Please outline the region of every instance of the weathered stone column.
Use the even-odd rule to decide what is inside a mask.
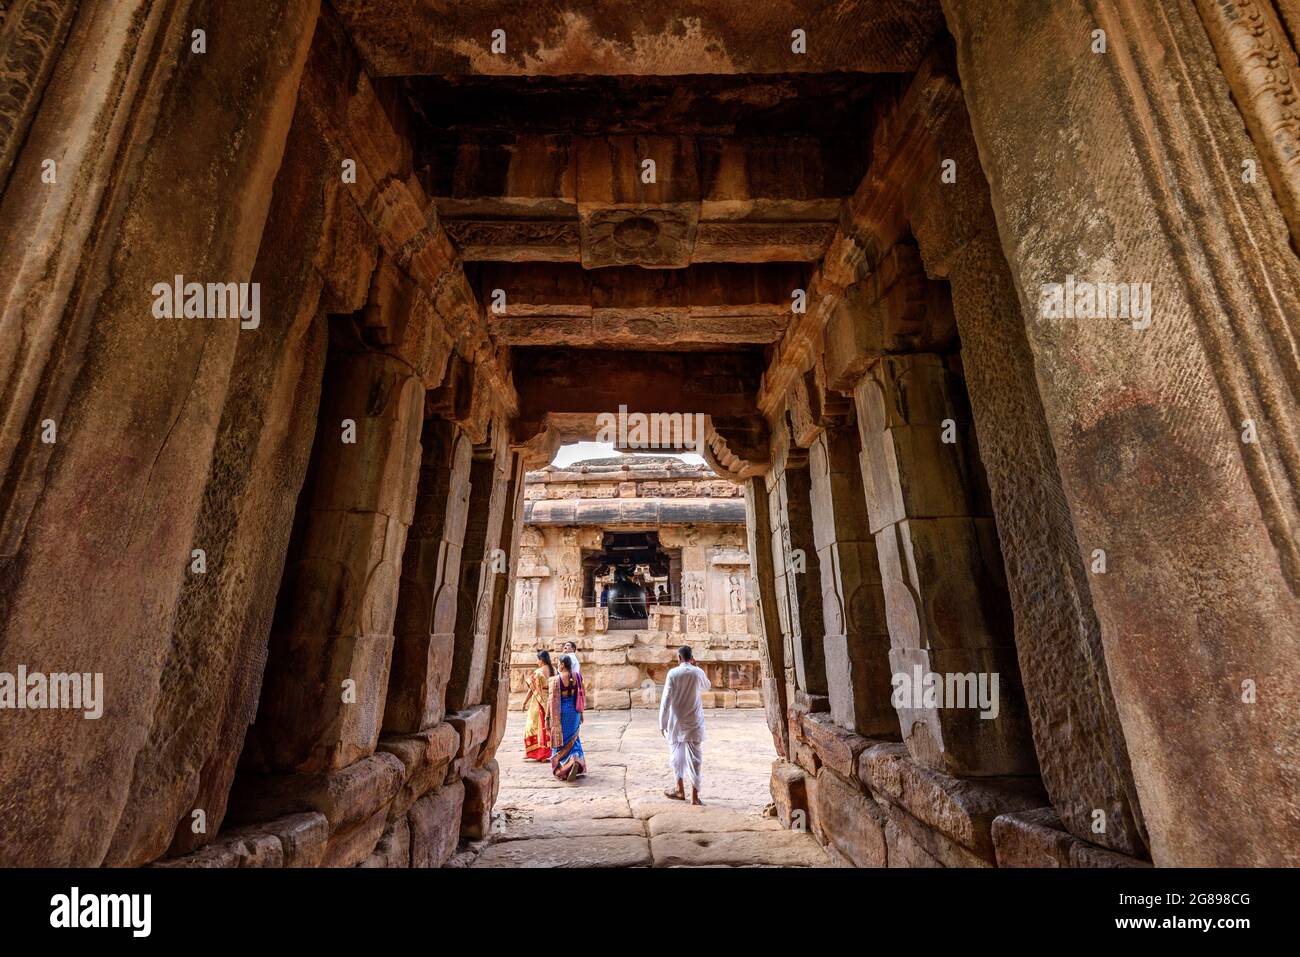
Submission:
[[[297,503],[307,471],[316,425],[328,334],[326,310],[350,313],[363,307],[376,256],[373,237],[351,230],[341,239],[337,225],[351,210],[312,116],[312,104],[299,99],[252,278],[260,284],[262,316],[259,328],[241,336],[194,536],[195,547],[203,548],[206,572],[188,575],[180,596],[165,675],[146,745],[135,761],[130,794],[104,864],[121,867],[194,850],[217,837],[246,733],[255,718],[269,635]],[[346,260],[348,269],[321,268],[324,251],[332,261]],[[204,828],[195,832],[193,811],[205,814]],[[182,675],[200,676],[196,681],[173,680]]]
[[[789,755],[789,736],[785,674],[784,640],[777,608],[777,593],[772,553],[769,497],[764,476],[749,479],[746,488],[746,503],[748,546],[751,559],[752,589],[758,609],[763,634],[760,646],[763,670],[763,697],[768,725],[778,752],[783,758]]]
[[[775,479],[770,501],[773,529],[773,556],[788,666],[793,670],[792,688],[811,696],[824,697],[827,693],[827,678],[823,647],[824,632],[820,561],[814,535],[814,518],[806,450],[794,449],[798,466],[793,468],[788,456],[784,466],[773,471]]]
[[[316,0],[236,0],[219,4],[153,5],[133,2],[81,7],[9,175],[0,216],[0,440],[0,668],[103,674],[104,714],[98,721],[65,710],[7,713],[0,794],[40,793],[44,800],[11,803],[0,839],[0,859],[11,865],[94,865],[103,861],[129,793],[135,760],[147,740],[160,689],[222,409],[241,333],[238,320],[157,319],[152,311],[155,284],[182,274],[188,282],[249,282],[318,9]],[[200,7],[211,43],[202,58],[191,54],[189,7]],[[35,49],[13,61],[33,70],[48,62]],[[56,183],[42,182],[45,160],[56,159]],[[46,419],[58,429],[54,443],[40,440]],[[38,44],[54,41],[38,32],[24,35]]]
[[[813,523],[820,577],[824,627],[825,669],[831,716],[840,726],[871,738],[897,738],[899,719],[892,705],[889,631],[876,544],[869,525],[859,462],[860,448],[855,421],[828,426],[818,437],[809,450]]]
[[[416,732],[442,720],[445,710],[445,693],[452,672],[462,545],[469,503],[472,444],[452,422],[434,417],[425,420],[421,443],[423,449],[415,500],[415,514],[403,555],[394,634],[394,650],[383,722],[385,733]]]
[[[893,673],[906,679],[902,704],[897,706],[904,740],[914,759],[956,775],[1029,774],[1037,769],[1020,692],[1011,621],[999,547],[955,357],[920,353],[882,357],[855,390],[868,518],[879,555],[892,650],[890,656]],[[972,685],[964,705],[938,699],[938,708],[922,696],[921,682],[933,672],[943,686],[947,675],[972,675],[991,692],[994,675],[999,685],[987,711],[971,701]]]
[[[379,353],[338,351],[327,364],[312,472],[303,496],[272,632],[257,721],[250,734],[245,758],[254,766],[267,771],[317,772],[339,769],[374,752],[384,714],[403,552],[414,509],[425,391],[419,377],[400,359]]]
[[[1300,693],[1293,676],[1300,656],[1300,604],[1297,600],[1300,452],[1294,414],[1300,389],[1294,317],[1300,314],[1300,271],[1281,210],[1265,178],[1243,183],[1242,163],[1258,156],[1239,108],[1192,0],[1160,4],[1055,4],[1050,19],[1033,0],[943,3],[957,46],[963,88],[1008,263],[1021,300],[1046,419],[1084,563],[1091,567],[1104,554],[1106,571],[1089,578],[1108,668],[1156,863],[1161,865],[1294,864],[1299,863]],[[1150,316],[1067,320],[1041,318],[1045,286],[1074,281],[1150,284]],[[1242,18],[1218,24],[1250,45],[1286,42]],[[1276,106],[1283,85],[1260,90]],[[1104,31],[1105,52],[1092,53],[1098,30]]]
[[[448,710],[458,710],[487,701],[483,695],[492,637],[492,618],[496,596],[501,587],[506,552],[501,543],[502,529],[507,520],[511,457],[499,425],[494,425],[490,443],[475,451],[470,474],[470,491],[455,630],[456,644],[447,691]]]
[[[1043,781],[1060,820],[1074,836],[1132,856],[1147,857],[1137,793],[1107,671],[1089,585],[1089,572],[1081,557],[1046,422],[1018,295],[1004,257],[969,121],[959,94],[942,99],[953,104],[943,117],[930,117],[931,147],[918,162],[918,184],[904,203],[928,276],[949,280],[953,310],[961,338],[963,370],[991,493],[1014,618],[1016,651]],[[952,160],[959,171],[955,183],[940,182],[937,172],[943,160]]]
[[[487,660],[482,701],[492,705],[492,723],[482,756],[483,761],[492,760],[503,738],[508,718],[510,687],[510,658],[514,625],[513,602],[516,580],[516,557],[519,553],[519,540],[523,525],[524,498],[523,493],[525,470],[522,457],[509,448],[509,435],[502,426],[503,463],[507,480],[501,490],[500,503],[502,514],[496,545],[506,557],[508,572],[503,573],[494,568],[491,573],[495,582],[488,628]]]

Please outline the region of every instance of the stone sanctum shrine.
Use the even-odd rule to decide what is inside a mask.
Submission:
[[[563,468],[548,467],[525,475],[524,520],[516,578],[511,656],[511,707],[522,706],[526,676],[538,667],[536,651],[545,649],[557,656],[564,641],[574,641],[588,692],[588,707],[598,709],[655,708],[667,670],[676,663],[676,648],[687,643],[710,678],[712,690],[704,694],[705,707],[762,708],[760,641],[750,583],[750,558],[746,547],[744,489],[701,466],[686,465],[676,458],[636,457],[578,462]],[[619,600],[620,580],[634,599]]]

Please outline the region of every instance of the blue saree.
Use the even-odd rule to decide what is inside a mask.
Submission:
[[[559,720],[552,729],[553,752],[551,758],[551,764],[554,775],[561,780],[571,780],[585,773],[585,756],[579,735],[583,711],[585,707],[585,695],[580,674],[575,674],[566,687],[562,675],[552,679],[552,714],[559,713]]]

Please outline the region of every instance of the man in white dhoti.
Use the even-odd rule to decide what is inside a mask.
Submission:
[[[676,780],[676,788],[666,790],[665,795],[671,799],[685,800],[685,784],[689,780],[691,791],[691,804],[700,805],[702,749],[705,734],[702,693],[711,689],[711,683],[703,670],[695,663],[691,647],[683,645],[677,651],[678,665],[669,671],[662,694],[660,710],[660,727],[670,746],[670,765]]]

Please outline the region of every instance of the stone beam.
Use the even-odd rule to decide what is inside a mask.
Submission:
[[[525,504],[525,521],[533,525],[549,525],[562,526],[579,525],[656,527],[662,524],[739,524],[745,521],[745,502],[738,498],[728,499],[688,497],[684,498],[647,498],[625,499],[594,498],[578,499],[553,499],[530,501]]]
[[[842,221],[809,285],[808,311],[795,317],[774,350],[760,390],[759,405],[769,417],[778,415],[795,380],[814,365],[833,313],[854,284],[869,277],[876,265],[907,236],[906,208],[918,185],[936,183],[939,171],[933,162],[933,129],[961,102],[961,92],[939,59],[932,56],[922,63],[905,94],[876,118],[869,170],[846,204]],[[916,299],[913,294],[892,301],[888,290],[858,290],[888,306],[904,306],[902,327],[891,335],[905,337],[914,332],[907,318]],[[888,342],[891,333],[867,334],[869,338]],[[877,321],[889,313],[877,309]]]
[[[434,0],[336,0],[334,6],[373,75],[485,74],[498,75],[659,75],[772,73],[849,71],[869,73],[913,71],[944,22],[936,0],[823,0],[802,4],[797,12],[786,5],[764,8],[746,0],[684,0],[667,9],[657,5],[596,5],[568,0],[500,0],[450,5]],[[805,31],[806,52],[795,52],[792,33],[796,28]],[[493,49],[495,30],[503,31],[504,53]]]
[[[731,265],[697,266],[680,270],[645,270],[633,267],[587,270],[575,265],[559,267],[536,264],[492,264],[483,268],[478,283],[482,303],[501,301],[502,313],[489,308],[489,328],[496,342],[509,345],[555,345],[608,348],[624,344],[637,349],[671,349],[704,345],[767,344],[780,338],[791,313],[791,292],[807,282],[803,267],[784,263],[763,267]]]
[[[466,260],[581,261],[590,266],[634,262],[650,265],[737,261],[814,261],[821,258],[834,234],[843,197],[851,192],[861,174],[861,151],[845,136],[788,135],[783,137],[663,135],[580,136],[564,134],[426,134],[419,142],[416,163],[437,203],[442,222]],[[642,164],[647,160],[656,161],[655,184],[641,182]]]
[[[393,118],[394,108],[381,100],[356,58],[345,35],[330,16],[322,17],[313,42],[312,59],[328,66],[305,72],[301,96],[312,109],[342,171],[344,161],[354,161],[356,182],[346,185],[368,226],[375,232],[383,249],[413,281],[438,314],[458,356],[474,365],[502,413],[514,415],[517,400],[506,369],[501,363],[455,248],[438,222],[433,205],[412,171],[411,147]]]
[[[630,413],[698,413],[721,419],[757,416],[753,398],[762,356],[756,352],[660,353],[650,356],[629,352],[597,350],[537,349],[516,349],[514,375],[520,398],[520,419],[525,423],[539,424],[548,413],[618,414],[621,405]]]

